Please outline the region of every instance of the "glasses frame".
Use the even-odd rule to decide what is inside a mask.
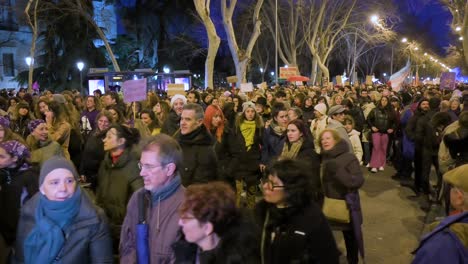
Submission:
[[[281,188],[285,188],[285,186],[283,185],[274,185],[274,183],[268,178],[261,178],[260,180],[260,184],[262,188],[266,183],[268,187],[271,190],[279,189]]]
[[[151,170],[155,169],[159,167],[163,167],[167,165],[152,165],[142,164],[139,162],[138,161],[137,165],[139,169],[139,170],[143,170],[143,169],[147,170]]]

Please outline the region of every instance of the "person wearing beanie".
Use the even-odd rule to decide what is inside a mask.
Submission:
[[[58,261],[65,263],[111,263],[113,259],[111,238],[107,221],[102,210],[94,205],[92,201],[83,192],[78,184],[78,174],[73,164],[68,160],[62,157],[54,157],[44,162],[39,175],[39,192],[23,206],[18,228],[15,254],[14,258],[17,263],[50,263]]]
[[[259,168],[261,153],[261,146],[263,142],[263,138],[264,125],[261,117],[256,111],[254,102],[245,102],[242,106],[243,111],[242,114],[238,115],[233,126],[233,135],[234,139],[232,139],[239,148],[240,152],[237,164],[232,164],[235,169],[233,173],[236,183],[236,204],[239,206],[243,205],[242,194],[246,190],[246,207],[251,208],[255,207],[257,188],[257,180],[260,174]]]
[[[40,166],[47,160],[54,156],[63,156],[63,150],[60,144],[55,141],[51,140],[48,135],[48,130],[47,125],[45,121],[41,119],[35,119],[30,121],[28,125],[28,129],[30,133],[26,139],[26,142],[31,151],[31,163],[36,164]]]
[[[330,120],[328,116],[327,115],[327,107],[325,103],[318,103],[318,104],[314,106],[314,113],[315,117],[312,121],[310,126],[310,130],[314,140],[315,151],[320,154],[320,143],[319,136],[322,131],[326,128]]]
[[[30,154],[26,146],[17,141],[12,140],[0,143],[0,155],[2,158],[0,165],[0,211],[7,213],[0,218],[0,235],[5,241],[8,247],[12,248],[16,239],[16,231],[22,205],[32,197],[38,190],[38,171],[30,165],[29,160]]]
[[[313,194],[311,184],[312,176],[306,165],[297,160],[283,159],[272,164],[267,175],[261,179],[261,186],[263,193],[263,199],[256,204],[254,212],[257,226],[263,227],[261,236],[260,246],[261,258],[263,263],[309,263],[313,260],[318,263],[326,263],[335,264],[339,263],[339,252],[333,235],[327,220],[319,207],[313,200]]]
[[[170,102],[171,109],[166,120],[165,121],[161,129],[161,133],[168,134],[166,135],[173,136],[179,130],[180,124],[180,116],[181,116],[184,105],[187,104],[187,100],[185,96],[180,94],[175,94],[171,99],[171,104]]]
[[[30,108],[28,104],[24,102],[21,102],[17,104],[16,109],[16,114],[15,112],[16,119],[12,120],[10,126],[13,132],[17,133],[19,135],[24,139],[29,135],[29,131],[27,127],[29,122],[29,121],[33,119],[32,115],[30,111]]]

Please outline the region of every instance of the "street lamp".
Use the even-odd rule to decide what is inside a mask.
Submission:
[[[375,24],[378,24],[379,18],[379,16],[377,15],[373,15],[370,17],[370,21]]]
[[[462,41],[463,40],[463,36],[459,37],[459,40]]]
[[[271,71],[273,72],[270,72],[270,75],[273,76],[275,75],[275,72]]]
[[[80,73],[80,93],[84,94],[83,93],[83,89],[82,76],[82,71],[84,67],[84,63],[82,61],[78,61],[76,65]]]
[[[26,56],[25,61],[29,68],[33,63],[33,59],[31,57],[27,57]]]
[[[407,38],[403,38],[401,41],[403,43],[405,43],[409,40]]]
[[[163,68],[163,72],[167,74],[170,73],[170,68],[168,66],[164,66]]]
[[[461,27],[459,26],[458,26],[454,29],[457,31],[461,31]]]
[[[260,71],[262,74],[264,71],[264,70],[261,66]]]

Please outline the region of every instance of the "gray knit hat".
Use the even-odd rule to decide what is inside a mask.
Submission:
[[[46,176],[52,171],[60,168],[68,170],[72,173],[75,179],[77,180],[79,179],[79,175],[76,170],[75,167],[72,162],[64,158],[64,157],[55,156],[45,161],[41,168],[40,172],[39,181],[39,186],[41,186],[44,181]]]

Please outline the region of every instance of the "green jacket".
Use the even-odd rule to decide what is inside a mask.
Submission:
[[[137,155],[130,150],[127,149],[119,158],[117,163],[113,164],[109,152],[106,153],[103,161],[101,162],[97,177],[96,202],[105,212],[109,219],[113,238],[118,240],[122,223],[126,214],[126,207],[129,200],[133,193],[140,188],[143,187],[143,181],[139,174]]]

